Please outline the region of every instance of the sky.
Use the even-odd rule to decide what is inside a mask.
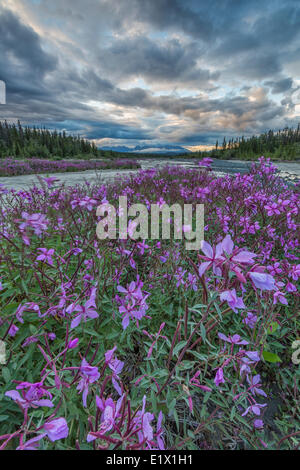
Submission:
[[[208,148],[225,137],[247,136],[287,126],[296,126],[300,120],[300,0],[290,0],[155,0],[0,0],[0,79],[6,83],[7,94],[6,105],[0,105],[0,119],[18,120],[27,125],[42,125],[50,129],[65,130],[92,140],[99,146],[154,147],[181,146],[189,149]]]

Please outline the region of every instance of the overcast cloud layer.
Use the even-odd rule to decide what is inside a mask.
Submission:
[[[213,144],[224,136],[249,135],[290,125],[295,126],[300,120],[300,0],[213,0],[209,2],[197,0],[37,0],[0,0],[0,78],[7,83],[7,105],[0,105],[0,119],[19,120],[25,124],[35,124],[81,134],[104,146],[167,145],[181,145],[186,147]]]

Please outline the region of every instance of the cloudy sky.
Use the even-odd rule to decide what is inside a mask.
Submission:
[[[251,135],[271,128],[275,129],[300,122],[300,4],[299,0],[153,0],[0,0],[0,78],[7,83],[7,105],[0,105],[0,119],[19,120],[25,124],[37,124],[81,134],[102,146],[133,146],[180,145],[189,148],[212,144],[226,136]]]

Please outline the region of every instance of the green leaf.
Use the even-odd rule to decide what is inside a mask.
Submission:
[[[7,415],[1,415],[0,418],[0,422],[4,421],[10,417]]]
[[[173,355],[178,356],[179,351],[186,345],[186,341],[182,341],[180,342],[175,346],[173,351]]]
[[[279,327],[278,323],[276,322],[271,322],[271,323],[268,328],[267,333],[268,334],[274,334]]]
[[[270,352],[268,351],[263,351],[262,355],[265,360],[266,361],[272,363],[282,362],[278,355]]]
[[[203,340],[203,342],[205,342],[206,336],[206,330],[203,324],[201,322],[200,328],[201,332],[201,336]]]
[[[9,383],[11,378],[11,375],[9,369],[7,367],[3,367],[2,372],[3,377],[6,383]]]

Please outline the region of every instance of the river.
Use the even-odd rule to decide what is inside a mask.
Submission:
[[[51,177],[59,178],[59,182],[69,186],[73,186],[87,181],[92,183],[97,181],[99,177],[104,180],[108,181],[113,179],[118,175],[127,175],[136,173],[139,170],[107,170],[99,171],[89,170],[87,171],[79,172],[51,173]],[[245,173],[250,169],[251,162],[232,160],[214,160],[212,164],[212,169],[216,176],[221,176],[226,174]],[[156,168],[168,165],[177,165],[189,168],[193,168],[197,167],[197,160],[186,158],[180,159],[156,158],[154,159],[142,159],[137,161],[141,164],[142,169]],[[2,184],[8,189],[13,189],[17,191],[21,190],[25,190],[31,187],[35,184],[39,184],[36,175],[22,175],[24,176],[4,177],[0,177],[0,184]],[[279,175],[291,183],[296,182],[300,180],[300,162],[280,162],[274,164],[278,167]],[[43,177],[48,175],[39,175]]]

